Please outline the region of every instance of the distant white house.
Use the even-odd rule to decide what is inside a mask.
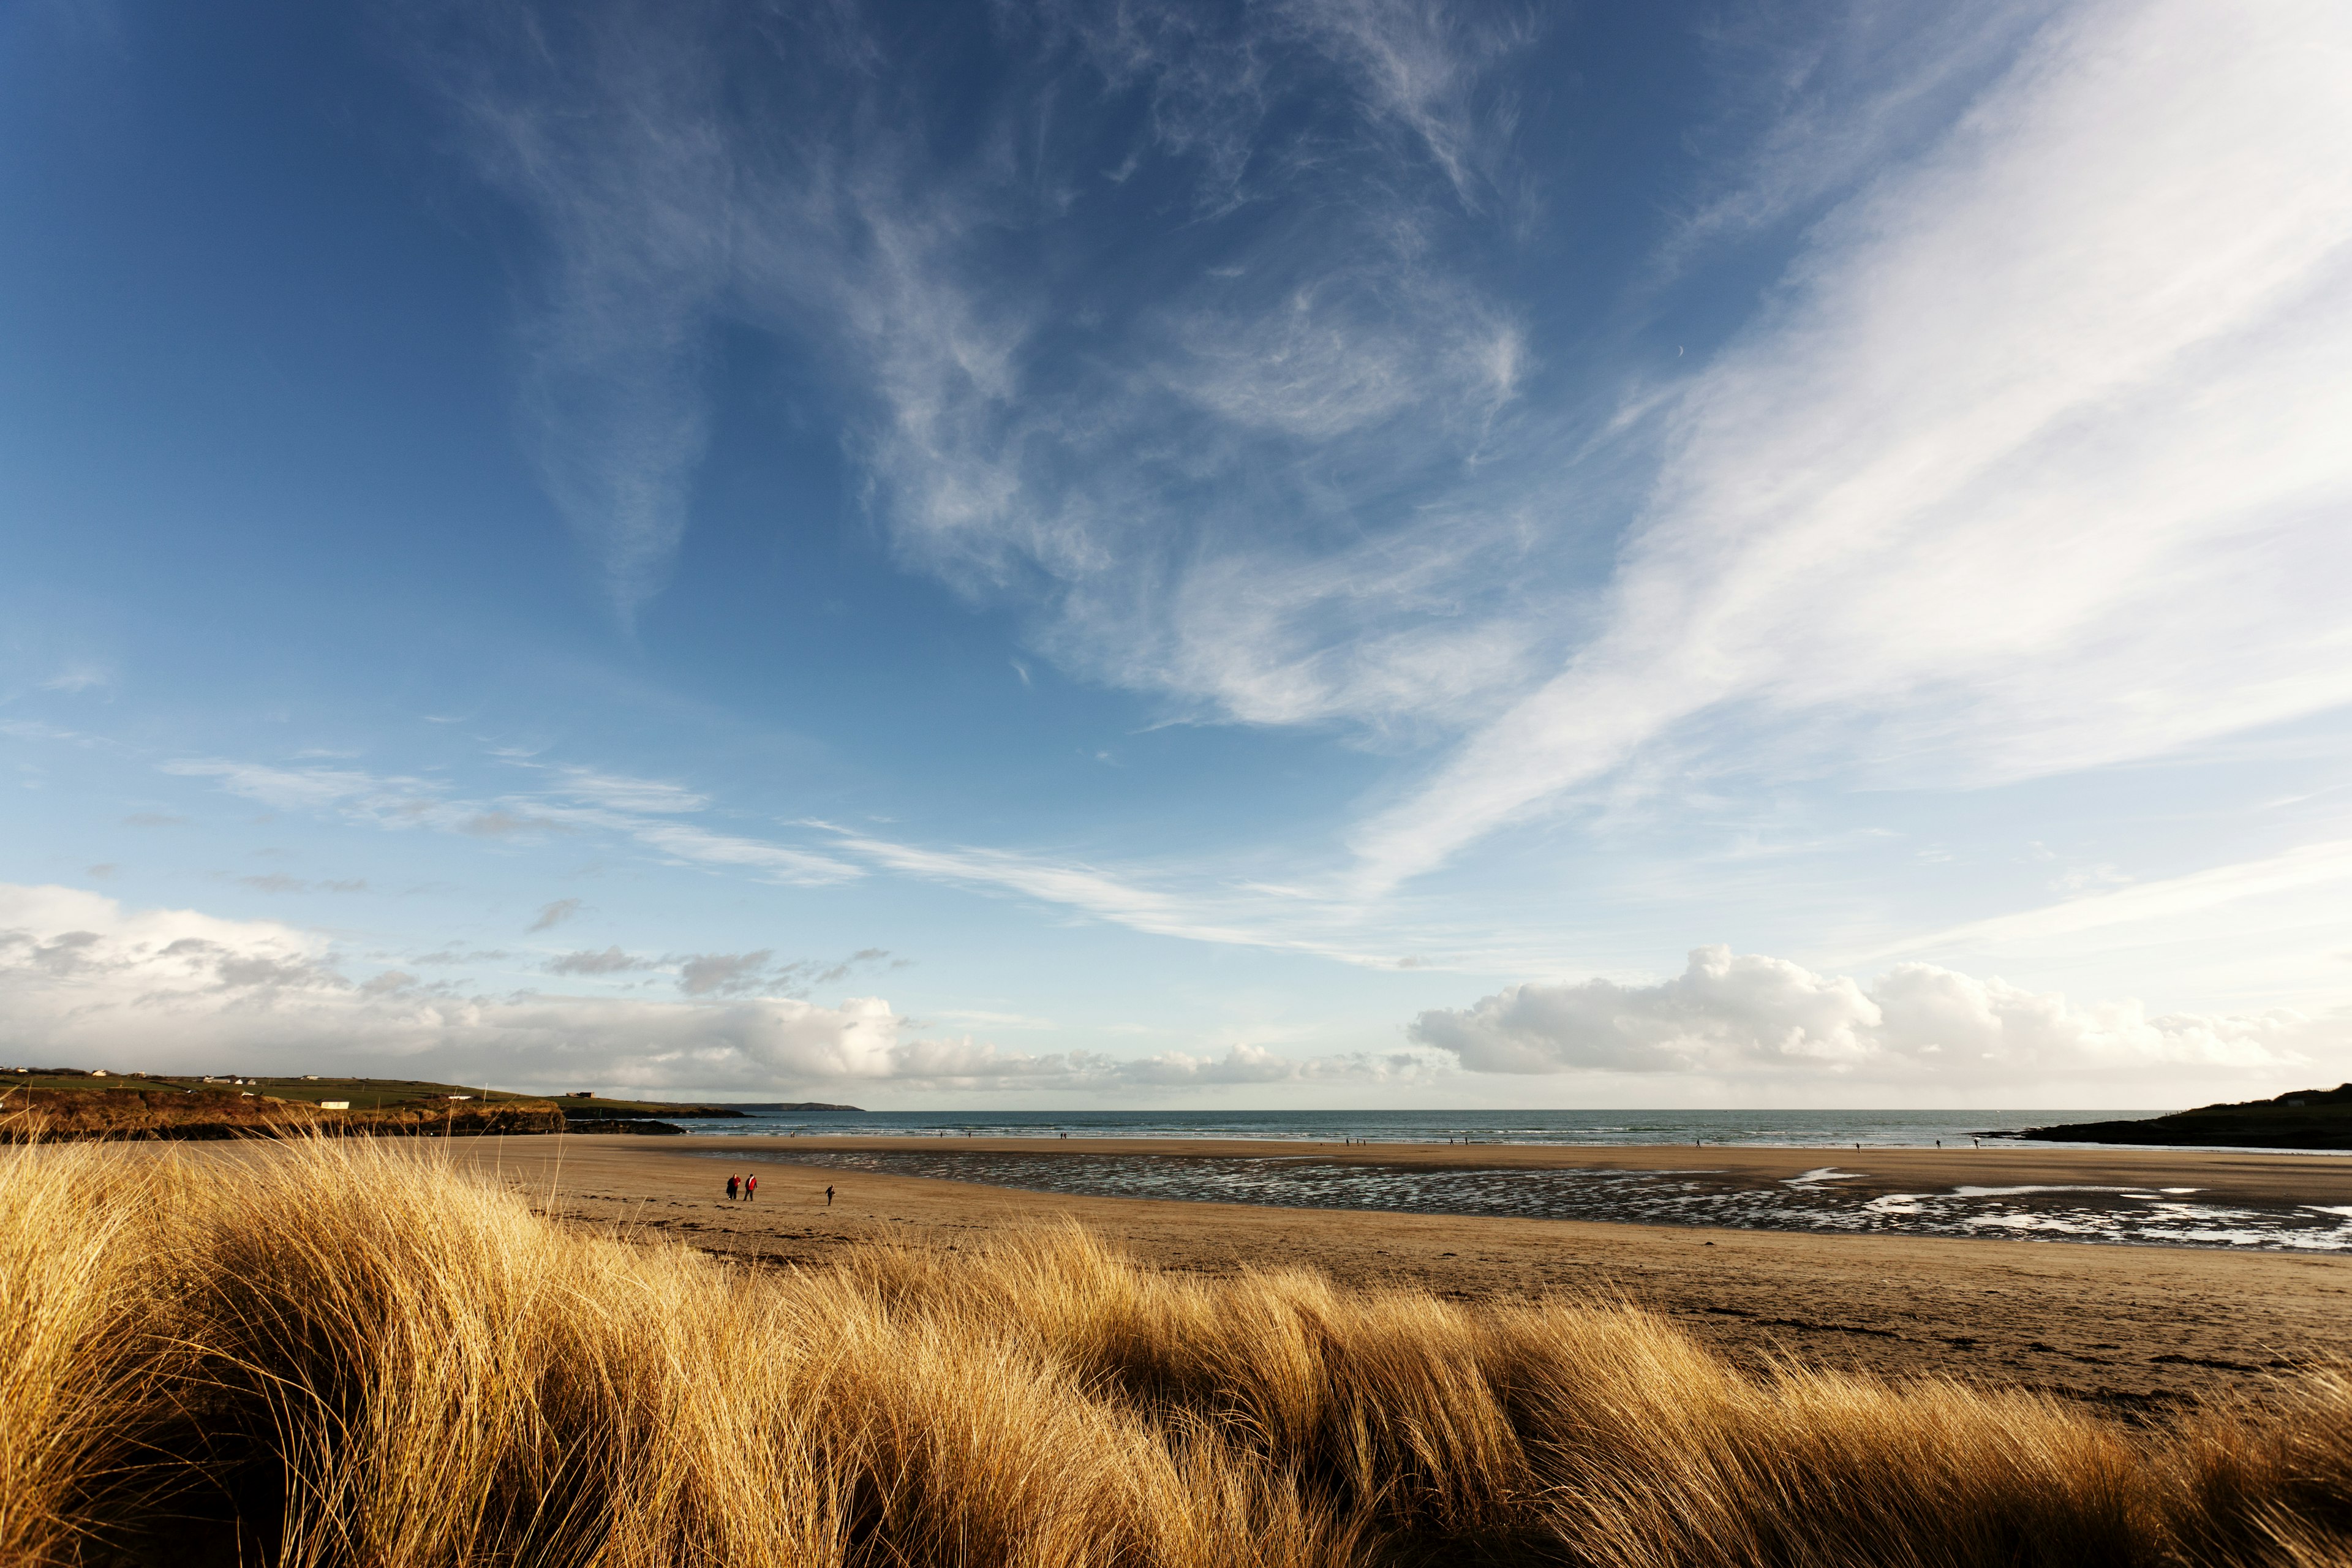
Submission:
[[[347,1100],[323,1100],[320,1102],[320,1109],[331,1110],[348,1110],[351,1107],[351,1102]]]

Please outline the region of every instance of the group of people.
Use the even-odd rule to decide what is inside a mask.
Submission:
[[[730,1173],[725,1184],[726,1196],[730,1201],[755,1201],[759,1179],[756,1173],[735,1174]],[[835,1195],[835,1188],[830,1184],[824,1190],[827,1207],[832,1205]]]

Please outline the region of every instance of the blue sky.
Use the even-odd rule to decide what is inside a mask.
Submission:
[[[2329,4],[1545,7],[1312,0],[1234,5],[46,4],[0,14],[0,1055],[137,1068],[334,1070],[877,1105],[2157,1105],[2352,1077],[2352,607],[2351,18]]]

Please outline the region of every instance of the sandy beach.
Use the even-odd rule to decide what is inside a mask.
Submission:
[[[935,1153],[942,1142],[1000,1160],[1066,1161],[1077,1141],[572,1136],[465,1141],[445,1147],[517,1183],[544,1208],[597,1225],[624,1221],[713,1252],[782,1264],[817,1263],[845,1246],[881,1239],[945,1253],[1006,1228],[1075,1218],[1159,1268],[1214,1275],[1286,1264],[1311,1267],[1349,1283],[1405,1282],[1465,1300],[1564,1294],[1630,1298],[1746,1363],[1784,1355],[1821,1367],[1942,1374],[1978,1383],[2039,1389],[2128,1412],[2262,1389],[2272,1373],[2352,1352],[2352,1257],[2242,1249],[2084,1245],[2058,1241],[1835,1234],[1279,1207],[1058,1194],[803,1163],[841,1154]],[[2352,1162],[2318,1156],[2000,1147],[1979,1150],[1871,1150],[1851,1156],[1849,1191],[1864,1196],[1963,1185],[2191,1188],[2216,1202],[2352,1205]],[[1276,1158],[1407,1170],[1569,1168],[1629,1172],[1680,1171],[1694,1163],[1690,1149],[1411,1145],[1357,1146],[1090,1140],[1076,1153],[1171,1160]],[[1704,1162],[1731,1182],[1783,1183],[1820,1168],[1821,1150],[1709,1148]],[[730,1170],[756,1170],[762,1180],[755,1203],[728,1203],[721,1189]]]

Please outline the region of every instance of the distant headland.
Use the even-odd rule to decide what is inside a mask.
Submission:
[[[2204,1146],[2310,1150],[2352,1150],[2352,1082],[2333,1089],[2292,1091],[2269,1100],[2219,1103],[2149,1119],[2055,1125],[1996,1135],[2027,1140],[2169,1146]]]
[[[679,1132],[675,1121],[742,1118],[761,1113],[827,1112],[863,1113],[861,1108],[821,1102],[697,1103],[606,1099],[583,1091],[547,1097],[431,1081],[320,1076],[163,1075],[67,1067],[0,1068],[0,1142],[203,1140],[278,1136],[290,1131],[431,1136],[552,1133],[570,1130],[662,1134]]]

